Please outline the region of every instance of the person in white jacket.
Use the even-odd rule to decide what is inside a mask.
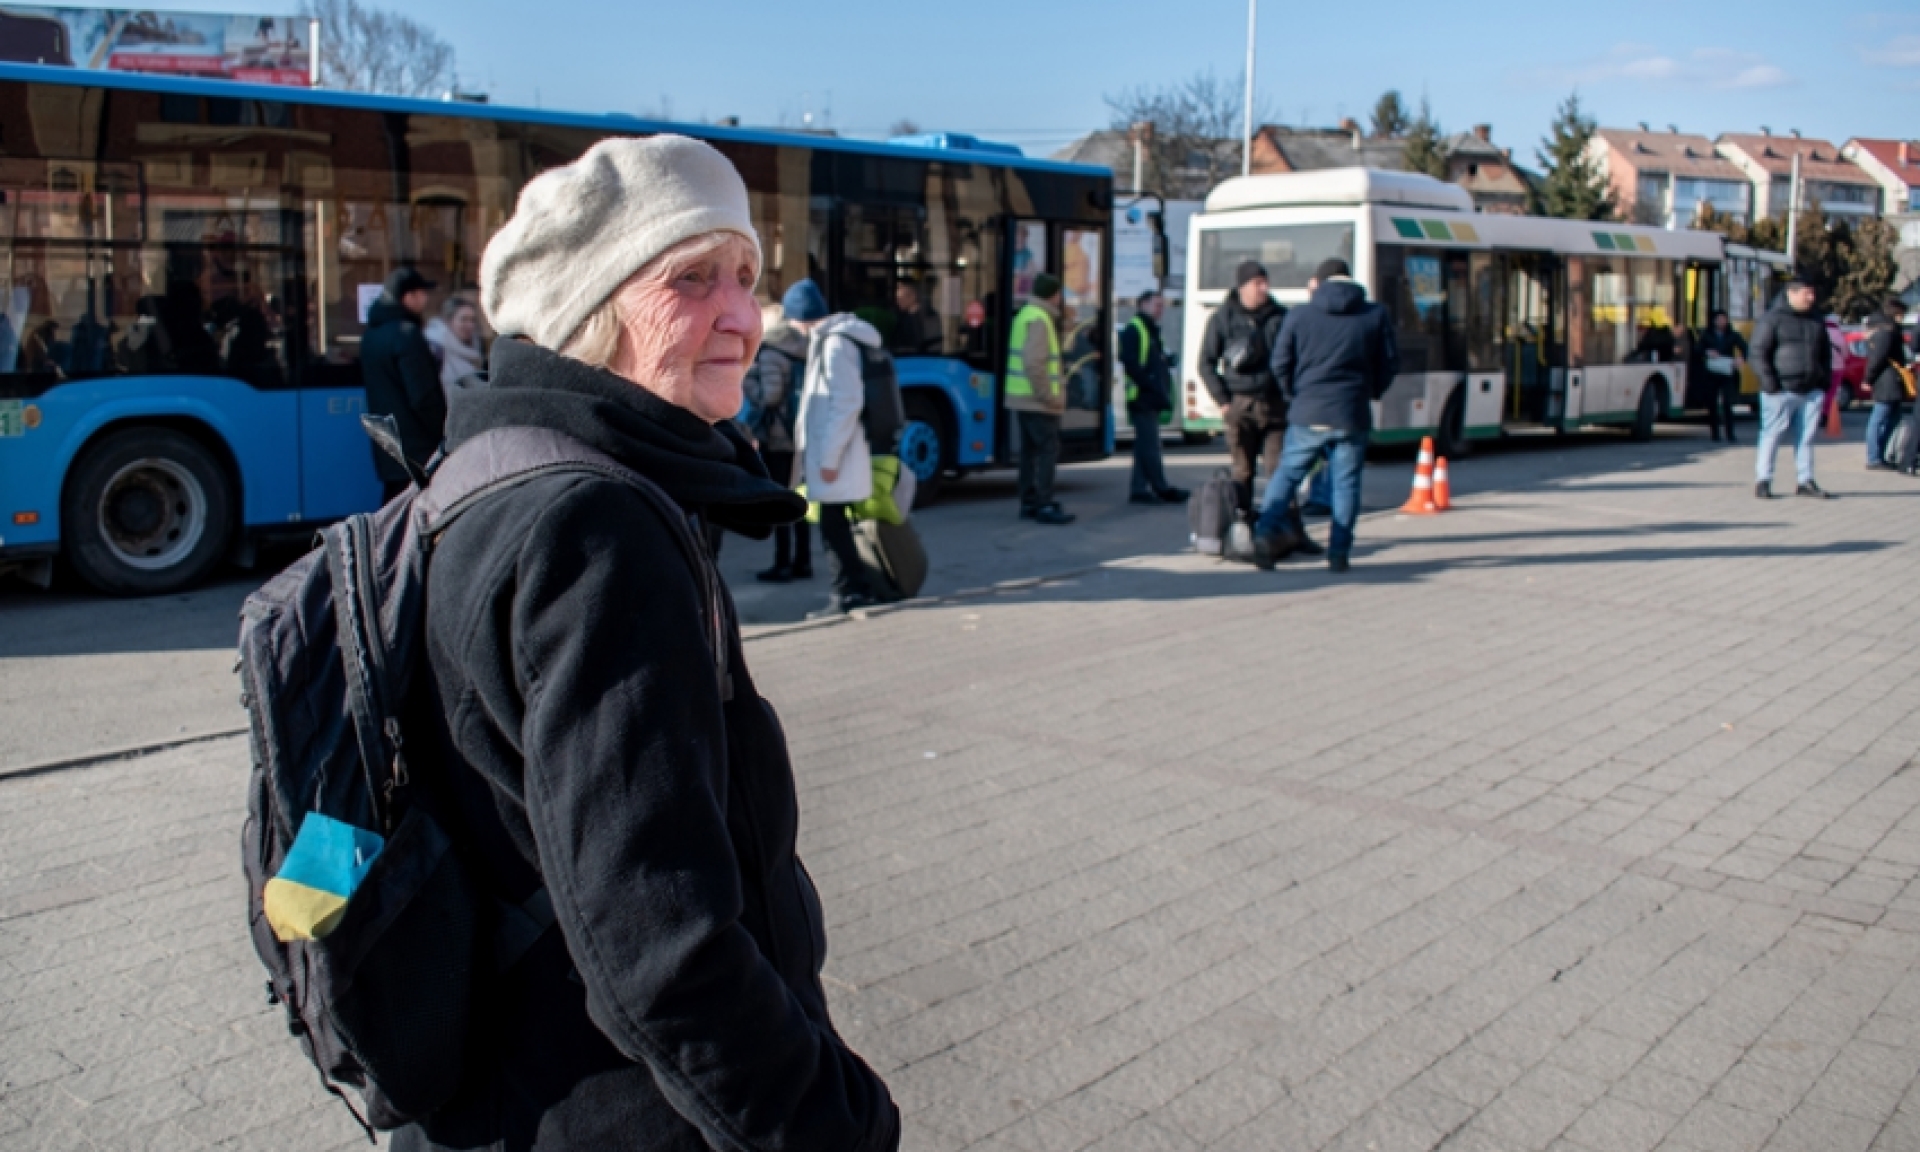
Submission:
[[[463,380],[486,372],[485,349],[481,338],[479,310],[472,298],[457,293],[446,300],[439,316],[427,324],[424,335],[439,364],[441,386],[449,401],[464,385]]]
[[[833,562],[832,599],[815,617],[836,615],[877,602],[855,545],[848,507],[872,496],[871,456],[861,419],[864,407],[861,345],[880,350],[883,341],[875,327],[850,314],[829,314],[826,298],[812,279],[804,279],[789,287],[781,302],[789,324],[808,336],[808,351],[795,434],[809,500],[820,505],[820,530]]]

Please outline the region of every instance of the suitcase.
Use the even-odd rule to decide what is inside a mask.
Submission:
[[[1895,424],[1886,441],[1882,456],[1884,464],[1897,468],[1902,460],[1906,444],[1911,434],[1914,421],[1910,419],[1902,419]]]
[[[928,573],[928,558],[918,534],[910,519],[900,525],[892,525],[876,520],[864,520],[854,524],[854,542],[877,599],[889,602],[914,598],[919,594]]]
[[[1238,521],[1235,486],[1229,475],[1223,470],[1207,481],[1189,503],[1188,508],[1192,543],[1196,551],[1204,555],[1222,556],[1226,552],[1229,537]]]

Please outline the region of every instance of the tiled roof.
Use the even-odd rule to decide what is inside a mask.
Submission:
[[[1905,142],[1897,140],[1854,138],[1849,144],[1868,154],[1910,186],[1920,186],[1920,142]],[[1906,161],[1902,164],[1901,153],[1904,144]]]
[[[1796,152],[1801,156],[1801,178],[1841,183],[1878,185],[1853,163],[1841,159],[1837,148],[1829,142],[1809,138],[1773,136],[1762,134],[1722,134],[1718,144],[1736,146],[1772,176],[1788,176],[1792,169],[1792,157]]]
[[[1704,136],[1675,133],[1602,128],[1595,133],[1637,170],[1662,172],[1681,177],[1745,181],[1746,174],[1730,161],[1716,153],[1714,143]]]

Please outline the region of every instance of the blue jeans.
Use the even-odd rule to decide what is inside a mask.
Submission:
[[[1875,402],[1871,410],[1865,433],[1865,444],[1868,466],[1877,467],[1883,464],[1887,440],[1899,419],[1899,405],[1895,403],[1885,403]]]
[[[1771,482],[1775,454],[1790,425],[1795,425],[1795,461],[1798,484],[1805,485],[1814,482],[1813,455],[1814,440],[1821,426],[1827,395],[1823,390],[1800,394],[1784,392],[1761,395],[1761,423],[1756,464],[1756,479],[1761,482]]]
[[[1290,509],[1296,489],[1317,460],[1328,459],[1331,490],[1331,527],[1328,548],[1329,557],[1346,557],[1351,549],[1360,503],[1362,473],[1370,434],[1330,428],[1313,428],[1294,425],[1287,429],[1280,463],[1267,488],[1255,534],[1272,537],[1291,527]]]
[[[1132,496],[1159,495],[1169,488],[1164,469],[1159,416],[1157,412],[1129,409],[1129,417],[1134,433],[1130,490]]]

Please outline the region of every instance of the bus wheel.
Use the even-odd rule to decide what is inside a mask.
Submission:
[[[1472,443],[1466,439],[1464,422],[1465,388],[1456,388],[1449,395],[1443,407],[1440,423],[1436,429],[1435,446],[1436,454],[1452,460],[1463,459],[1472,453]]]
[[[225,472],[209,452],[191,438],[172,429],[145,427],[114,432],[83,453],[69,475],[62,503],[62,531],[67,556],[79,576],[95,589],[113,595],[153,595],[179,590],[206,575],[224,554],[232,529],[232,501]]]
[[[1635,442],[1647,442],[1653,438],[1659,414],[1660,400],[1660,388],[1655,382],[1651,381],[1644,384],[1640,395],[1634,423],[1631,428],[1631,439]]]
[[[927,506],[935,500],[948,473],[954,467],[953,438],[947,413],[939,402],[927,396],[911,393],[904,398],[906,424],[901,436],[899,457],[903,466],[914,473],[918,484],[915,499],[916,508]]]

